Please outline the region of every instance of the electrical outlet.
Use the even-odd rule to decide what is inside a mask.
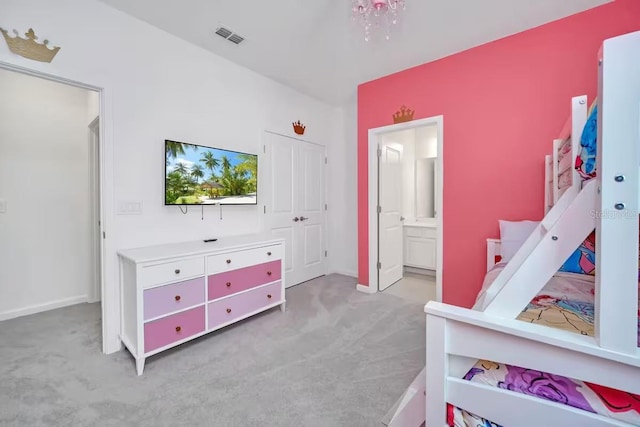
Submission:
[[[7,203],[5,199],[0,199],[0,213],[6,213],[7,207]]]
[[[122,215],[137,215],[142,214],[143,209],[143,205],[142,201],[119,201],[118,204],[117,214]]]

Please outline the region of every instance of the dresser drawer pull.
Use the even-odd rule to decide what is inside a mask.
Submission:
[[[271,293],[270,295],[269,293],[267,296],[268,299],[271,299],[272,297]]]
[[[267,255],[270,256],[273,254],[271,252],[267,252]]]
[[[227,313],[231,313],[232,310],[229,308],[227,308],[226,311]]]
[[[267,273],[268,276],[271,276],[272,274],[271,270],[270,272],[269,270]]]
[[[176,275],[179,274],[180,274],[181,270],[179,269],[175,269],[174,272]]]
[[[226,285],[228,288],[231,287],[231,282],[226,282]]]
[[[232,263],[231,262],[231,259],[227,259],[226,262],[228,264]]]
[[[181,297],[180,295],[177,295],[173,298],[175,298],[175,301],[180,301]]]
[[[181,332],[181,326],[177,326],[175,329],[175,330],[177,333]]]

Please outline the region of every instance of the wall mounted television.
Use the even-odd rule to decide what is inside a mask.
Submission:
[[[257,155],[169,140],[165,140],[165,205],[257,205],[257,178]]]

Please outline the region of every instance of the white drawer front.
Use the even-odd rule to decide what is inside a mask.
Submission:
[[[198,257],[178,260],[159,264],[144,265],[140,267],[139,274],[139,283],[141,283],[143,288],[148,288],[167,283],[176,282],[199,276],[203,276],[205,271],[204,264],[204,257]]]
[[[429,227],[430,228],[424,227],[416,227],[406,226],[405,229],[406,236],[410,237],[425,238],[436,238],[436,229]]]
[[[244,250],[222,254],[207,256],[207,273],[208,275],[237,269],[253,265],[281,259],[282,257],[282,245],[274,245],[258,248]]]

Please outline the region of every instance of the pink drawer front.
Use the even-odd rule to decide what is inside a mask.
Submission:
[[[205,302],[205,284],[204,277],[200,277],[195,279],[145,290],[143,294],[144,314],[144,319],[147,320],[176,311],[194,306]]]
[[[281,279],[281,261],[278,260],[270,262],[208,276],[208,297],[209,301],[230,295],[271,282],[277,281]]]
[[[144,340],[145,352],[149,352],[205,331],[205,307],[201,306],[196,308],[156,320],[145,324],[144,327]]]
[[[273,284],[220,300],[209,303],[208,310],[208,330],[244,316],[261,308],[272,304],[281,301],[281,283],[278,282]]]

